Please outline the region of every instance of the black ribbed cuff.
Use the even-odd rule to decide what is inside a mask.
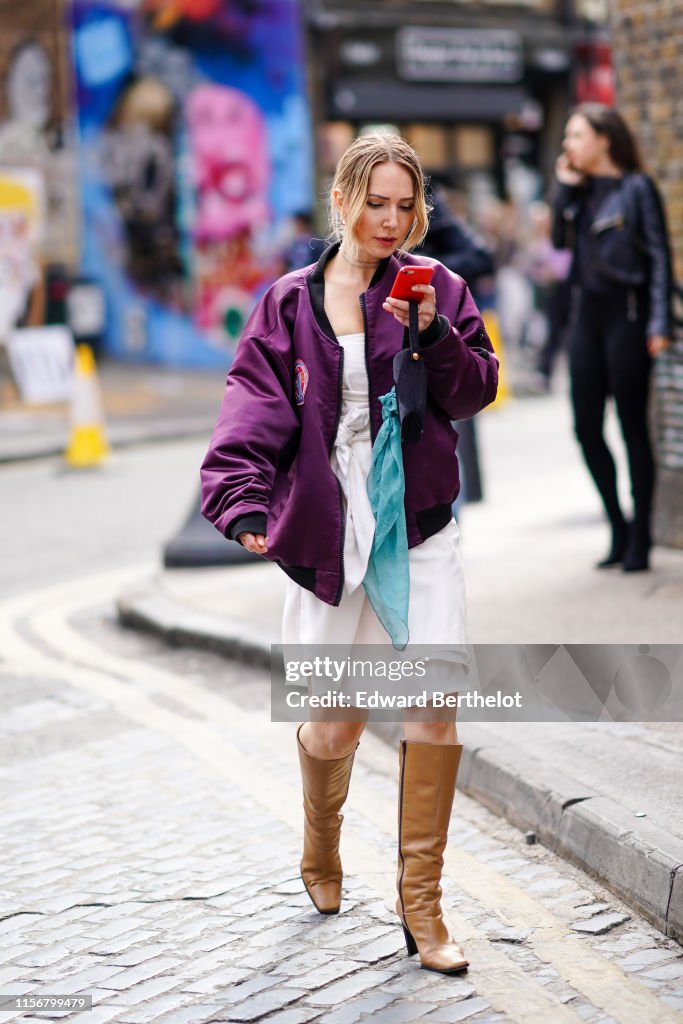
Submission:
[[[241,533],[248,533],[265,535],[267,528],[267,518],[265,513],[252,513],[240,517],[231,524],[227,533],[228,538],[239,542],[238,538]]]
[[[451,324],[446,316],[435,313],[433,320],[425,330],[419,333],[419,343],[421,348],[434,344],[446,337],[450,330]]]

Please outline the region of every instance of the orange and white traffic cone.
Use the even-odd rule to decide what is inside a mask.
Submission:
[[[74,468],[90,468],[102,465],[110,451],[105,435],[103,409],[94,356],[90,347],[84,343],[76,346],[73,389],[70,416],[70,440],[64,457],[68,465]]]

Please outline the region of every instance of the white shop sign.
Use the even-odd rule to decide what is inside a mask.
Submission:
[[[400,77],[415,81],[431,81],[483,83],[518,82],[523,78],[524,68],[522,37],[513,30],[406,27],[397,31],[397,71]]]

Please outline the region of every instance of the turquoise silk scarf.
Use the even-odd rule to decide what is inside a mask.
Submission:
[[[367,485],[369,499],[376,522],[375,532],[367,569],[363,584],[370,603],[379,620],[389,635],[395,649],[403,651],[409,642],[408,617],[410,584],[407,534],[404,504],[405,483],[396,391],[395,387],[380,398],[383,422],[373,446],[372,462]]]

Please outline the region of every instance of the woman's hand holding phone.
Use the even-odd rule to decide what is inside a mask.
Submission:
[[[430,268],[403,268],[397,276],[390,294],[383,304],[383,310],[393,314],[396,320],[404,326],[408,326],[409,320],[409,296],[419,302],[418,313],[418,331],[424,331],[432,322],[436,312],[436,295],[435,290],[429,283],[434,271]],[[416,283],[411,282],[414,276]]]

